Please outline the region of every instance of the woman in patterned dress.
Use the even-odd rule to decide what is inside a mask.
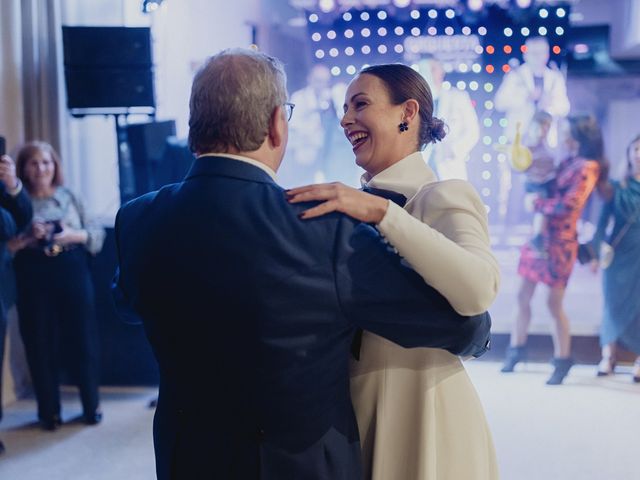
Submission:
[[[562,135],[568,156],[558,167],[553,195],[535,200],[535,210],[545,214],[547,224],[543,235],[544,255],[527,243],[522,247],[518,273],[523,278],[518,294],[518,312],[502,372],[512,372],[516,364],[526,358],[526,344],[531,316],[531,300],[538,283],[546,284],[549,288],[547,304],[553,320],[554,372],[546,383],[550,385],[561,384],[573,364],[571,353],[570,323],[563,306],[565,292],[577,255],[578,244],[577,235],[577,223],[587,199],[606,171],[601,130],[595,119],[589,116],[571,117],[564,125]]]

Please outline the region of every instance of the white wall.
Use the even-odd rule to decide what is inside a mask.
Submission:
[[[156,66],[156,81],[158,105],[158,115],[160,119],[176,119],[178,136],[186,137],[188,130],[188,103],[192,78],[197,68],[203,60],[225,48],[238,47],[248,47],[251,42],[251,28],[248,24],[258,22],[260,14],[260,0],[246,0],[234,2],[223,0],[165,0],[160,9],[153,13],[154,54]]]

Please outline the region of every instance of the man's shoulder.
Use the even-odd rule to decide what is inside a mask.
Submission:
[[[146,193],[127,202],[120,207],[117,216],[120,219],[127,219],[139,216],[148,212],[153,205],[160,203],[176,189],[179,184],[172,184],[163,187],[159,190]]]

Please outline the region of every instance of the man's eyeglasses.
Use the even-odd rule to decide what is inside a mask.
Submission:
[[[284,107],[287,120],[289,122],[292,117],[293,112],[295,105],[295,104],[289,102],[285,102],[283,105]]]

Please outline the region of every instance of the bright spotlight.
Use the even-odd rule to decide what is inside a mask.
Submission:
[[[335,7],[335,0],[319,0],[318,5],[321,11],[325,13],[328,13],[332,11]]]
[[[483,0],[468,0],[468,8],[472,11],[479,11],[483,8],[483,4],[484,4]]]

